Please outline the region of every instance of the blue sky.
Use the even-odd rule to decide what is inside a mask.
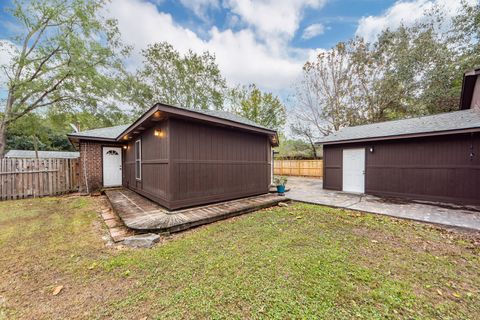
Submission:
[[[338,42],[348,39],[355,34],[358,24],[362,17],[380,15],[396,2],[392,0],[333,0],[325,1],[324,5],[318,8],[310,8],[304,11],[297,32],[291,42],[291,45],[302,48],[328,48],[333,46]],[[174,18],[176,22],[193,29],[197,28],[202,29],[209,28],[213,25],[222,30],[231,28],[228,22],[228,15],[230,11],[224,8],[215,9],[211,9],[208,13],[210,19],[206,21],[187,8],[179,1],[168,0],[160,2],[157,6],[159,10],[170,13]],[[317,36],[307,39],[302,38],[302,30],[313,24],[322,24],[324,27],[324,32]],[[232,29],[238,31],[240,27],[233,27]]]
[[[401,23],[408,24],[422,18],[424,11],[436,4],[443,6],[448,14],[453,13],[458,6],[458,0],[256,0],[112,0],[103,13],[118,20],[123,40],[134,47],[134,54],[125,62],[132,71],[141,64],[142,59],[139,52],[149,44],[162,41],[169,42],[182,53],[188,50],[199,52],[207,50],[215,54],[219,67],[230,85],[255,83],[265,90],[271,91],[285,97],[290,93],[295,82],[300,77],[303,64],[308,60],[312,60],[319,51],[327,50],[340,41],[347,40],[356,35],[372,40],[384,27],[395,28]],[[0,18],[0,43],[8,40],[12,33],[20,31],[13,20],[1,9]],[[8,54],[0,51],[0,65],[8,59]],[[9,1],[2,1],[0,6],[5,6]],[[0,83],[5,77],[0,74]]]

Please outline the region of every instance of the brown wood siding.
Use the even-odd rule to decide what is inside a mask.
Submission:
[[[400,197],[414,199],[473,204],[480,204],[480,137],[479,133],[420,138],[372,142],[361,144],[349,144],[329,146],[325,146],[325,161],[332,161],[332,166],[325,166],[325,176],[324,180],[325,188],[341,190],[341,168],[340,175],[334,165],[338,166],[342,164],[341,149],[345,147],[356,147],[375,148],[373,153],[366,151],[366,170],[365,189],[367,194]],[[472,151],[474,156],[469,156]]]
[[[129,143],[124,155],[124,186],[129,188],[154,200],[166,206],[170,198],[169,189],[169,172],[168,168],[169,160],[169,141],[168,143],[169,130],[168,121],[163,121],[155,126],[147,129],[138,136],[133,138]],[[135,141],[141,139],[142,163],[142,176],[140,181],[135,178]],[[162,131],[163,137],[158,137],[153,134],[156,129]]]
[[[263,135],[177,119],[170,119],[171,164],[170,168],[172,196],[170,206],[174,208],[185,207],[211,202],[227,200],[257,194],[267,193],[270,182],[270,173],[269,158],[270,144],[267,136]]]
[[[342,190],[342,168],[343,147],[335,145],[329,146],[325,145],[324,148],[324,159],[323,186],[325,189],[338,190]]]
[[[149,198],[170,209],[176,209],[260,194],[267,193],[271,178],[270,155],[270,143],[267,135],[214,126],[198,122],[170,118],[135,136],[128,142],[128,147],[124,152],[124,165],[123,176],[124,186],[133,190]],[[142,142],[142,178],[140,182],[135,179],[135,142],[139,138]],[[162,129],[163,137],[154,136],[154,129]]]

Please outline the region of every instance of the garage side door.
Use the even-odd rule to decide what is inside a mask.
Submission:
[[[358,193],[365,193],[365,148],[358,148],[356,149],[343,149],[343,191],[347,192]]]

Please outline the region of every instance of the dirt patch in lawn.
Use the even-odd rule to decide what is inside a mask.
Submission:
[[[117,319],[168,318],[333,318],[340,319],[363,318],[474,318],[480,313],[480,256],[477,234],[463,234],[404,220],[312,205],[298,204],[283,208],[270,208],[162,238],[162,243],[151,249],[138,250],[106,245],[103,237],[107,231],[97,211],[101,208],[102,197],[61,197],[4,202],[0,204],[0,318],[53,319],[113,318]],[[64,286],[56,296],[52,293],[60,286]]]

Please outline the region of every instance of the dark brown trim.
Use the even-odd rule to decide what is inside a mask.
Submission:
[[[240,193],[227,193],[219,195],[208,197],[202,197],[190,199],[182,200],[175,200],[169,202],[169,209],[174,210],[184,208],[193,207],[199,205],[204,205],[220,202],[243,198],[256,195],[267,194],[268,192],[268,187],[267,189]]]
[[[146,112],[138,119],[118,136],[116,140],[118,141],[122,139],[140,125],[157,111],[164,112],[168,114],[191,119],[207,122],[239,129],[271,135],[275,135],[278,144],[278,139],[277,132],[273,130],[261,128],[251,125],[244,124],[231,120],[225,119],[210,115],[207,115],[193,110],[189,110],[165,104],[157,103]]]
[[[474,89],[477,77],[480,75],[480,68],[478,69],[472,70],[464,73],[464,76],[462,82],[462,86],[460,102],[460,108],[461,110],[470,109],[471,107],[471,103]]]
[[[457,204],[468,205],[475,205],[480,204],[480,199],[475,200],[468,198],[455,197],[437,196],[425,194],[402,193],[392,192],[388,192],[376,190],[369,190],[368,194],[381,197],[388,198],[388,197],[401,199],[412,200],[419,200],[441,202],[445,202]]]
[[[260,161],[240,160],[234,160],[236,161],[230,160],[179,160],[173,159],[170,161],[174,163],[187,164],[264,164],[267,162],[265,161]]]
[[[167,164],[169,163],[169,159],[153,159],[149,160],[144,160],[143,159],[142,164],[147,164],[145,165],[152,164]],[[133,162],[129,164],[134,164],[134,162]]]
[[[384,136],[366,138],[352,139],[342,140],[323,142],[316,142],[315,145],[326,145],[345,144],[363,142],[367,142],[389,140],[403,139],[414,138],[429,137],[446,135],[467,133],[471,133],[480,132],[480,128],[470,128],[468,129],[463,129],[444,131],[432,132],[400,135]]]
[[[371,168],[384,169],[399,169],[397,168],[406,169],[425,169],[429,170],[442,169],[461,169],[480,170],[480,167],[473,165],[454,165],[456,166],[448,165],[372,165],[368,166]]]
[[[276,134],[276,130],[267,129],[259,127],[238,122],[234,120],[226,119],[211,115],[204,114],[193,110],[189,110],[182,108],[165,104],[157,103],[158,110],[173,114],[190,118],[194,118],[199,120],[203,120],[224,125],[232,125],[236,127],[248,130],[269,134]]]
[[[131,185],[127,188],[153,201],[170,210],[169,205],[170,202],[166,198],[155,195],[149,192],[139,188],[133,187]]]
[[[142,123],[150,117],[157,111],[158,111],[157,106],[158,105],[154,105],[132,124],[120,134],[118,136],[115,140],[118,141],[122,139],[126,135],[127,135]]]

